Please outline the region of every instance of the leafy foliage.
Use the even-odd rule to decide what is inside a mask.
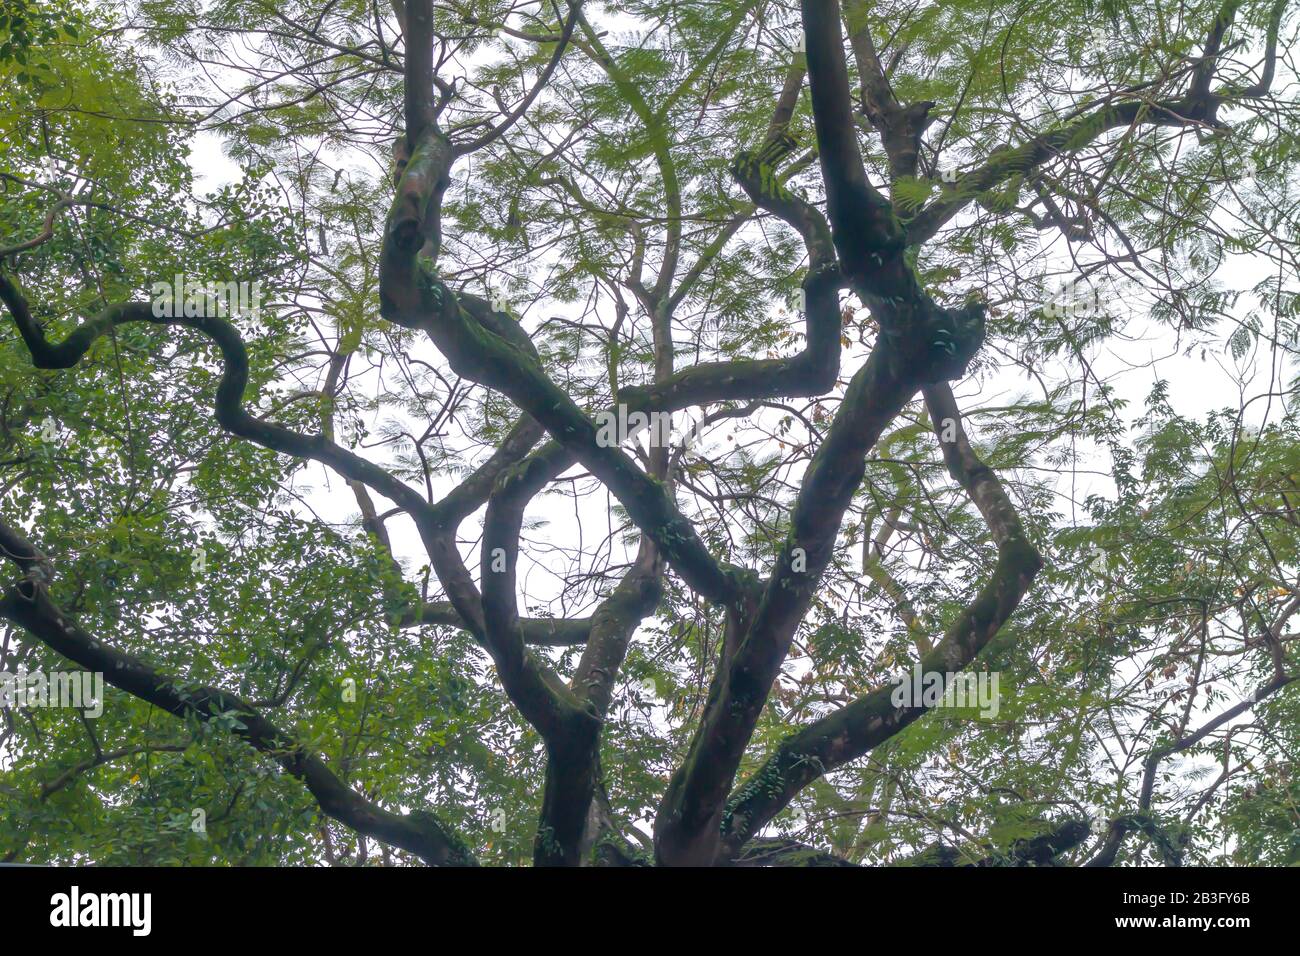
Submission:
[[[899,104],[934,103],[915,167],[900,176],[872,114],[866,60],[849,57],[864,169],[905,229],[935,228],[908,245],[908,271],[941,308],[988,303],[986,342],[957,391],[975,453],[998,475],[1044,565],[1033,587],[973,665],[1000,678],[1000,707],[992,719],[939,709],[800,789],[762,831],[855,863],[1006,859],[1065,817],[1097,820],[1097,836],[1062,849],[1055,862],[1082,862],[1104,851],[1103,826],[1138,812],[1155,823],[1117,849],[1117,861],[1297,864],[1297,703],[1295,674],[1300,466],[1294,362],[1300,302],[1295,256],[1296,80],[1280,53],[1271,86],[1250,97],[1273,43],[1288,52],[1297,21],[1287,4],[1243,3],[873,3],[844,2],[847,29],[870,34]],[[507,441],[520,411],[506,395],[461,376],[420,331],[381,318],[380,275],[408,59],[400,15],[359,0],[160,0],[92,5],[0,0],[0,269],[16,277],[50,341],[172,276],[260,285],[260,309],[231,320],[247,346],[250,412],[367,457],[431,503],[444,499]],[[0,336],[0,524],[23,530],[57,567],[50,596],[90,633],[186,682],[238,693],[373,805],[409,816],[432,808],[483,864],[533,860],[552,750],[503,688],[491,653],[456,621],[412,512],[374,487],[234,436],[212,414],[227,357],[194,329],[145,322],[115,326],[71,370],[41,370],[7,319]],[[799,7],[766,0],[621,0],[585,12],[562,45],[563,5],[463,0],[431,4],[440,128],[460,143],[502,128],[450,168],[435,278],[459,294],[497,301],[531,341],[548,376],[589,414],[687,367],[791,357],[811,344],[800,297],[811,246],[736,182],[735,156],[766,141],[781,85],[807,65]],[[0,859],[184,865],[413,862],[417,857],[342,825],[278,762],[246,745],[240,712],[181,720],[112,686],[97,720],[66,708],[5,707],[0,731]],[[804,727],[906,674],[979,597],[1000,556],[981,511],[947,467],[926,405],[914,399],[884,429],[832,540],[832,556],[754,728],[735,783],[762,788],[770,757]],[[842,297],[839,381],[815,396],[700,402],[674,413],[698,438],[665,451],[624,444],[645,474],[671,480],[675,504],[718,562],[770,576],[792,535],[795,497],[847,402],[847,380],[885,338],[879,304]],[[652,858],[655,810],[690,751],[728,640],[726,615],[669,568],[617,671],[599,742],[601,847],[642,863]],[[519,540],[519,610],[531,623],[586,618],[608,602],[651,535],[587,468],[567,470],[528,505]],[[794,142],[768,183],[820,211],[827,203],[807,83],[782,129]],[[1213,66],[1218,115],[1169,119],[1159,105],[1192,86],[1217,18],[1231,9],[1228,39]],[[59,671],[69,662],[16,624],[0,632],[0,670]],[[580,672],[582,645],[531,648],[565,682]],[[1181,413],[1172,393],[1194,375],[1219,383],[1214,399]],[[454,548],[469,569],[479,567],[483,514],[461,524]],[[1197,732],[1264,686],[1270,693],[1223,727]],[[1131,122],[1111,122],[1132,101],[1144,102]],[[1155,351],[1180,371],[1164,378]]]

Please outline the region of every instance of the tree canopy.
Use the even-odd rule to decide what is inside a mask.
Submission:
[[[1296,7],[1285,0],[978,0],[130,0],[0,0],[0,675],[102,674],[95,709],[11,694],[0,702],[0,861],[194,864],[937,865],[1300,864],[1300,633],[1300,459]],[[982,687],[979,703],[913,693],[932,674],[941,690]]]

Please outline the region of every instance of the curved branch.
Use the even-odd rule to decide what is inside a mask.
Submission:
[[[1037,135],[1018,146],[995,151],[985,165],[963,176],[955,189],[945,191],[921,211],[907,224],[907,243],[911,246],[923,244],[934,236],[955,215],[982,194],[1004,184],[1017,175],[1025,175],[1054,158],[1079,151],[1109,131],[1143,125],[1179,127],[1204,125],[1223,126],[1216,116],[1219,107],[1234,100],[1258,98],[1266,95],[1273,81],[1280,22],[1289,0],[1275,0],[1268,24],[1264,68],[1259,81],[1241,90],[1228,86],[1210,90],[1223,36],[1240,0],[1227,0],[1211,26],[1202,55],[1190,69],[1191,76],[1187,92],[1181,97],[1153,100],[1138,89],[1130,89],[1123,95],[1135,95],[1134,99],[1116,103],[1113,97],[1096,105],[1092,113]]]
[[[325,814],[361,833],[413,853],[432,865],[474,865],[469,849],[430,813],[397,815],[378,806],[346,786],[320,758],[262,716],[252,705],[232,694],[213,687],[195,686],[175,676],[168,675],[91,635],[52,601],[44,583],[28,577],[4,589],[0,598],[0,616],[16,624],[60,654],[89,671],[103,673],[105,682],[176,716],[207,721],[220,715],[236,717],[233,733],[273,759],[291,775],[303,781]]]
[[[524,115],[537,96],[546,85],[565,52],[581,12],[582,0],[569,0],[570,13],[562,28],[556,48],[542,73],[529,92],[517,107],[500,123],[470,143],[456,145],[454,151],[457,157],[474,152],[488,145],[507,131]]]
[[[964,859],[961,851],[945,844],[935,844],[909,858],[896,862],[901,866],[930,867],[1015,867],[1056,865],[1056,858],[1083,843],[1091,833],[1088,819],[1069,818],[1051,823],[1049,829],[1035,836],[1019,839],[1005,849],[974,860]]]
[[[948,470],[964,489],[983,516],[998,547],[998,559],[993,573],[974,601],[959,614],[934,650],[920,659],[923,672],[953,674],[967,667],[1015,610],[1041,566],[1041,558],[1025,536],[1018,517],[995,474],[976,456],[965,434],[954,398],[946,383],[923,389]],[[885,686],[822,718],[784,740],[762,767],[730,797],[721,824],[724,838],[719,853],[723,860],[733,858],[803,787],[824,774],[871,751],[927,712],[924,706],[900,708],[893,704],[893,686]],[[955,433],[955,440],[943,440],[948,422]]]
[[[249,379],[248,353],[238,330],[228,320],[213,316],[175,318],[155,315],[149,303],[114,304],[80,325],[57,344],[49,343],[18,288],[4,273],[0,271],[0,300],[6,304],[37,369],[65,369],[73,367],[90,349],[98,339],[118,326],[139,322],[161,325],[176,325],[199,330],[214,342],[223,356],[224,368],[216,391],[215,411],[218,422],[230,433],[277,452],[319,462],[348,479],[359,481],[385,496],[412,514],[418,523],[429,523],[430,505],[416,492],[387,471],[328,440],[324,434],[305,435],[248,414],[243,403]]]

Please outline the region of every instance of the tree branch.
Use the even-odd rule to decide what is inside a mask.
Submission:
[[[340,781],[323,761],[261,715],[252,705],[232,694],[213,687],[197,686],[165,673],[85,632],[78,623],[52,602],[45,584],[28,577],[4,589],[0,598],[0,616],[13,622],[55,651],[89,671],[103,673],[105,682],[178,717],[194,716],[205,722],[219,716],[236,718],[232,732],[274,760],[290,774],[304,782],[323,812],[355,830],[413,853],[432,865],[472,865],[475,861],[467,848],[431,813],[396,815],[365,799]],[[9,537],[18,534],[8,528]]]

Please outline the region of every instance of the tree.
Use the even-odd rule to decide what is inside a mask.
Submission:
[[[89,9],[7,0],[0,295],[11,321],[0,343],[0,545],[11,571],[0,601],[7,669],[103,673],[102,716],[11,701],[4,712],[0,853],[19,860],[484,863],[718,865],[1165,863],[1295,859],[1295,660],[1297,454],[1292,382],[1278,381],[1295,349],[1294,101],[1286,1],[1127,5],[748,0],[329,2],[159,0]],[[1237,407],[1203,417],[1179,414],[1158,381],[1135,442],[1097,351],[1148,332],[1185,353],[1227,343],[1242,390]],[[1060,512],[1091,453],[1109,459],[1078,514]],[[910,673],[937,689],[981,688],[979,713],[909,689]],[[194,178],[217,141],[235,172],[213,193]],[[1033,390],[978,407],[1022,371]]]

